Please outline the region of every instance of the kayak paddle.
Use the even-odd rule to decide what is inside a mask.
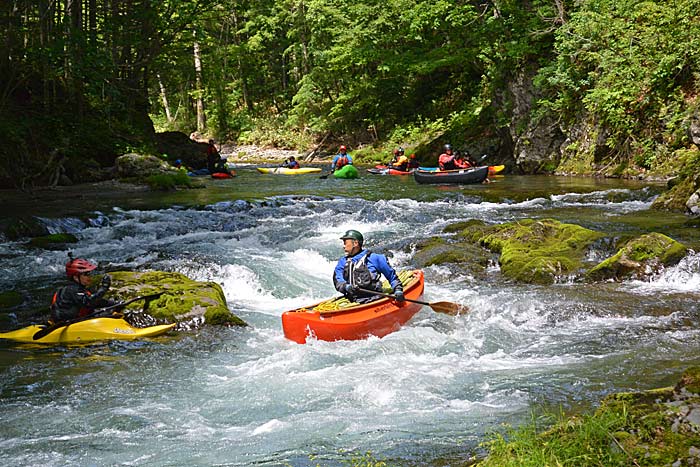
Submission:
[[[329,173],[321,175],[320,177],[319,175],[319,179],[327,179],[328,177],[332,172],[329,172]]]
[[[428,306],[436,312],[455,316],[463,313],[467,313],[470,309],[465,305],[461,305],[456,303],[443,301],[430,303],[406,298],[403,299],[406,301],[416,303],[423,305]],[[395,295],[391,294],[359,288],[360,291],[376,295],[397,299]]]
[[[97,309],[85,316],[75,319],[62,322],[47,326],[44,328],[36,332],[33,336],[33,340],[37,340],[62,327],[65,327],[78,322],[84,321],[102,313],[122,308],[136,301],[145,300],[148,302],[157,298],[164,294],[166,292],[158,292],[158,293],[142,296],[138,296],[128,300],[120,302],[110,306]]]

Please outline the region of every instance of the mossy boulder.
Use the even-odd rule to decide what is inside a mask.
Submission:
[[[165,292],[161,297],[149,302],[145,311],[157,319],[172,322],[192,321],[197,318],[204,318],[205,323],[219,325],[233,325],[246,326],[245,322],[235,315],[228,309],[223,291],[219,284],[212,282],[203,282],[195,281],[179,273],[158,271],[138,272],[119,271],[109,273],[112,278],[112,284],[107,297],[119,300],[126,300],[141,295],[147,295],[163,291]],[[144,307],[143,302],[135,302],[133,308]],[[101,279],[96,276],[96,282]]]
[[[21,304],[23,300],[22,295],[18,292],[12,290],[0,292],[0,311],[10,308],[16,307]]]
[[[33,237],[44,236],[49,234],[47,227],[36,217],[29,216],[25,217],[18,217],[8,218],[0,221],[0,229],[7,239],[12,240],[17,240],[24,237]]]
[[[544,219],[538,220],[527,219],[519,221],[490,226],[477,222],[472,222],[462,228],[458,235],[462,238],[477,243],[500,255],[499,262],[503,275],[520,282],[531,283],[552,284],[558,276],[564,276],[584,270],[583,260],[588,247],[597,240],[603,237],[602,233],[596,232],[577,225],[561,223],[552,219]]]
[[[682,212],[686,212],[697,215],[696,200],[694,200],[689,204],[693,195],[697,193],[700,188],[700,150],[695,146],[688,149],[680,149],[674,152],[674,158],[677,164],[680,168],[678,175],[673,185],[670,190],[660,195],[651,205],[652,209]]]
[[[176,175],[177,171],[173,166],[155,156],[147,155],[142,155],[134,153],[128,153],[117,158],[115,163],[118,177],[129,179],[145,179],[153,175],[166,174]]]
[[[470,273],[477,274],[483,272],[488,264],[491,255],[485,253],[483,249],[473,244],[466,242],[455,241],[441,237],[431,237],[418,243],[415,247],[415,252],[413,256],[413,260],[416,265],[421,268],[434,265],[455,264],[463,268],[468,269]]]
[[[691,466],[700,464],[700,397],[699,393],[700,368],[688,368],[675,386],[646,391],[620,393],[607,396],[593,414],[579,414],[569,417],[552,418],[555,422],[544,429],[533,424],[509,432],[507,437],[496,433],[490,442],[484,443],[490,450],[488,457],[477,463],[478,467],[498,467],[506,465],[603,465],[651,467],[662,466]]]
[[[66,243],[77,243],[78,239],[74,235],[67,233],[57,233],[33,238],[28,242],[28,246],[36,248],[51,249],[61,249]]]
[[[620,280],[628,278],[642,278],[659,271],[663,267],[677,264],[688,252],[687,247],[663,234],[653,232],[628,241],[616,254],[589,270],[586,275],[588,279],[596,281],[609,279]]]

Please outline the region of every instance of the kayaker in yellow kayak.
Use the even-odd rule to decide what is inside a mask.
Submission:
[[[54,295],[50,306],[51,316],[49,323],[53,325],[85,316],[91,313],[96,309],[114,304],[114,302],[103,298],[111,284],[111,278],[107,273],[103,277],[98,288],[94,293],[86,287],[92,282],[90,276],[98,267],[83,258],[73,258],[69,253],[69,260],[65,266],[66,274],[71,283],[57,290]]]
[[[300,164],[296,161],[295,156],[291,156],[280,166],[285,168],[294,169],[298,169],[300,168]]]
[[[374,253],[363,248],[364,238],[358,230],[348,230],[340,238],[343,242],[345,254],[338,262],[335,268],[333,280],[335,288],[353,302],[367,303],[383,297],[362,292],[358,289],[374,290],[372,291],[382,292],[382,275],[389,281],[397,300],[403,301],[404,297],[402,284],[396,272],[390,265],[385,255]]]

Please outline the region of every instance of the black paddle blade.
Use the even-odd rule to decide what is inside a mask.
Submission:
[[[469,312],[469,307],[455,303],[451,302],[437,302],[433,303],[428,304],[435,312],[447,314],[453,316]]]
[[[33,335],[32,340],[36,340],[40,339],[49,334],[60,327],[61,327],[65,326],[62,324],[58,324],[54,325],[50,325],[38,331]]]

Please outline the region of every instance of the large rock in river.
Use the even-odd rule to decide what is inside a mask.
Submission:
[[[145,178],[151,175],[166,174],[176,174],[177,170],[172,166],[158,158],[150,155],[142,155],[134,153],[130,153],[118,157],[116,161],[116,167],[118,176],[122,178]]]
[[[557,277],[570,275],[584,269],[583,260],[589,246],[595,241],[603,237],[602,233],[596,232],[574,224],[564,224],[552,219],[525,219],[519,221],[490,226],[471,223],[460,232],[460,236],[482,245],[492,251],[500,254],[499,264],[504,275],[518,282],[548,284],[553,283]]]
[[[588,279],[599,280],[611,279],[620,280],[628,278],[642,278],[659,271],[663,267],[677,264],[688,252],[687,248],[682,244],[662,234],[654,233],[643,235],[628,242],[613,256],[600,263],[587,273]]]
[[[159,292],[165,292],[162,296],[148,303],[144,311],[157,319],[172,322],[192,321],[198,318],[203,318],[205,323],[221,325],[237,325],[246,326],[245,322],[235,315],[228,309],[223,291],[218,283],[210,282],[201,282],[195,281],[179,273],[156,271],[140,272],[118,271],[109,273],[112,278],[112,286],[106,297],[119,300],[126,300],[137,296],[153,294]],[[144,306],[144,302],[135,302],[134,307]]]

